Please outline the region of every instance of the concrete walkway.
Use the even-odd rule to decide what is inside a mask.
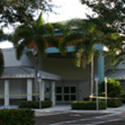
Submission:
[[[105,110],[72,110],[70,105],[57,105],[49,108],[41,109],[32,109],[35,111],[35,115],[38,116],[50,115],[57,114],[62,114],[70,112],[76,112],[81,113],[79,112],[84,113],[120,113],[124,112],[125,114],[125,105],[124,103],[121,107],[115,108],[108,108]],[[18,106],[11,106],[7,107],[3,106],[0,106],[0,109],[8,108],[9,109],[18,109]]]

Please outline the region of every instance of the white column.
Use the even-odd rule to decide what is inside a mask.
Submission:
[[[4,96],[5,94],[4,101],[4,106],[7,107],[9,106],[9,95],[8,97],[9,93],[9,80],[5,80],[4,87]]]
[[[40,100],[40,101],[44,101],[44,99],[45,93],[44,95],[45,87],[45,81],[44,83],[43,79],[41,83],[40,81],[41,87]]]
[[[53,106],[55,105],[55,81],[52,81],[51,85],[51,89],[52,93],[51,94],[51,98]]]
[[[28,96],[27,94],[27,99],[28,101],[32,101],[32,79],[27,79],[27,92]]]

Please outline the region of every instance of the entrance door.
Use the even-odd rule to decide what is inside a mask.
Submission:
[[[57,86],[56,89],[56,102],[59,103],[69,103],[73,101],[77,100],[77,87],[74,85],[68,86],[64,85],[66,86]]]

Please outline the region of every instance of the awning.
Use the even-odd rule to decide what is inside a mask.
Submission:
[[[107,71],[105,76],[109,78],[111,78],[117,80],[125,80],[125,69],[115,69],[117,70],[112,71],[114,70],[109,70]]]
[[[35,72],[34,68],[21,66],[17,66],[19,67],[5,67],[4,71],[1,77],[1,79],[5,79],[18,78],[35,78]],[[62,78],[59,76],[54,74],[39,70],[40,75],[41,73],[42,79],[51,80],[59,80]]]

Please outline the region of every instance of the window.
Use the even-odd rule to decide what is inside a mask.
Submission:
[[[76,87],[71,87],[71,93],[76,93]]]
[[[69,95],[64,95],[64,101],[69,101]]]
[[[69,93],[69,87],[64,87],[64,93]]]
[[[62,93],[62,87],[56,87],[56,93]]]
[[[57,95],[56,98],[57,101],[62,101],[62,96],[61,95]]]
[[[77,98],[76,94],[77,96],[76,86],[57,86],[56,89],[56,101],[61,102],[68,102],[75,101]]]

